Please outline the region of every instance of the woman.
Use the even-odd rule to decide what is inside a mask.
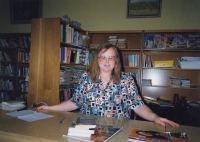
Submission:
[[[57,105],[51,106],[43,106],[36,108],[39,110],[45,109],[63,111],[71,111],[80,108],[80,112],[84,114],[92,114],[100,116],[104,116],[118,118],[130,118],[130,113],[131,109],[140,116],[145,119],[150,121],[154,121],[164,126],[165,126],[165,122],[177,128],[178,124],[165,118],[161,118],[151,111],[144,103],[138,93],[138,91],[133,77],[128,73],[121,72],[121,66],[119,53],[117,47],[108,43],[106,43],[99,46],[96,50],[93,61],[91,66],[90,73],[84,73],[80,79],[79,83],[73,96],[70,100]]]

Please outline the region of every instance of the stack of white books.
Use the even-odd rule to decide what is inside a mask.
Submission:
[[[180,87],[181,85],[181,78],[173,77],[169,77],[170,79],[170,85],[173,87]]]
[[[78,117],[77,119],[73,121],[71,125],[68,129],[68,134],[66,135],[70,136],[74,136],[77,137],[75,136],[87,137],[91,137],[92,134],[94,134],[96,126],[97,126],[97,122],[98,123],[96,118],[94,117]]]
[[[118,40],[117,44],[118,48],[127,48],[127,40],[125,38],[122,38],[118,39]]]
[[[190,88],[191,83],[190,79],[181,79],[181,87],[185,87]]]
[[[109,38],[108,42],[114,45],[118,45],[117,44],[118,41],[117,36],[109,36]]]
[[[21,101],[17,101],[16,100],[12,101],[2,102],[0,105],[3,111],[4,110],[12,110],[10,111],[22,109],[26,107],[25,102]]]
[[[175,77],[170,77],[170,85],[173,87],[185,87],[189,88],[190,87],[191,83],[190,79],[187,79]]]
[[[90,142],[105,142],[109,140],[110,139],[122,129],[124,128],[122,127],[117,127],[110,125],[98,124],[97,119],[94,117],[78,117],[71,125],[68,130],[68,132],[67,134],[63,134],[64,137],[68,137],[74,139]]]

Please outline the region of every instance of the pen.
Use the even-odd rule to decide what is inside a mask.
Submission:
[[[65,119],[67,117],[64,117],[61,121],[60,119],[60,124],[62,124],[62,123]]]

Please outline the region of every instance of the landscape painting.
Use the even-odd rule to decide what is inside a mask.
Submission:
[[[127,3],[128,1],[127,8],[127,18],[137,18],[142,17],[140,18],[145,17],[160,17],[161,15],[161,4],[162,0],[128,0]]]

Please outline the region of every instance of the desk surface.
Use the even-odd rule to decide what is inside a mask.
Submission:
[[[55,141],[64,142],[78,142],[78,140],[71,139],[69,138],[63,137],[63,134],[67,133],[68,129],[69,126],[74,119],[78,116],[82,116],[82,114],[77,113],[65,112],[47,111],[43,111],[43,113],[49,114],[54,116],[54,117],[42,120],[40,120],[32,122],[28,122],[21,120],[17,118],[6,115],[7,111],[0,110],[0,141],[8,142],[13,141],[17,142],[38,141],[44,141],[51,142]],[[99,121],[100,124],[104,124],[118,126],[123,127],[122,131],[119,132],[119,133],[109,140],[109,142],[123,142],[127,141],[129,132],[132,127],[138,128],[144,130],[151,130],[164,132],[164,127],[152,122],[133,120],[127,120],[111,118],[103,117],[97,117]],[[199,136],[200,128],[198,127],[181,126],[178,128],[174,128],[170,126],[167,126],[166,130],[168,131],[177,132],[186,132],[190,141],[195,142],[200,141],[200,134]],[[63,119],[66,115],[66,119],[65,119],[62,124],[59,123],[61,119]]]

